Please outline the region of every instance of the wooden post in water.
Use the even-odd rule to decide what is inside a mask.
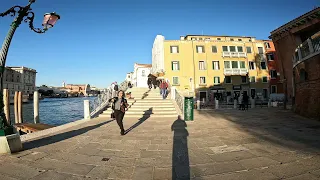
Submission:
[[[11,124],[10,115],[10,101],[9,90],[7,89],[3,89],[3,97],[4,107],[4,111],[8,124]]]
[[[19,123],[18,108],[18,93],[19,95],[18,91],[15,91],[14,100],[14,108],[15,120],[15,124],[18,124]]]
[[[34,97],[33,95],[34,101],[34,123],[36,124],[40,122],[39,113],[39,93],[38,91],[34,91]]]
[[[19,91],[18,94],[18,115],[19,123],[23,123],[22,108],[22,101],[23,95],[22,91]]]

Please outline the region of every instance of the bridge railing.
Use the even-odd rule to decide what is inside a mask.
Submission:
[[[97,116],[98,115],[108,107],[109,103],[109,99],[112,98],[113,90],[114,89],[108,88],[106,90],[97,96],[94,100],[90,101],[90,117],[92,118]],[[119,90],[123,90],[125,92],[128,88],[128,83],[126,80],[119,85]]]

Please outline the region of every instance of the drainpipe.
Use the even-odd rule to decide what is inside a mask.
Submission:
[[[193,69],[194,67],[193,72],[193,89],[192,89],[194,93],[194,97],[196,97],[195,88],[195,83],[196,85],[195,81],[196,83],[195,79],[195,75],[196,69],[195,70],[196,67],[194,53],[194,45],[193,40],[191,40],[192,42],[192,50],[193,64]]]

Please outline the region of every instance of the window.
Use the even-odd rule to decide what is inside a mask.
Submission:
[[[212,46],[212,53],[217,53],[217,47],[216,46]]]
[[[259,54],[263,54],[263,47],[258,47],[258,50]]]
[[[203,38],[199,38],[199,40],[203,40]]]
[[[214,77],[214,84],[220,84],[220,77]]]
[[[263,76],[262,78],[262,82],[265,83],[269,82],[268,81],[268,77],[267,76]]]
[[[205,53],[205,51],[204,46],[196,46],[197,52],[198,53]]]
[[[277,77],[277,71],[275,70],[270,70],[270,75],[271,79],[276,79]]]
[[[261,68],[263,70],[267,69],[266,68],[266,62],[260,62]]]
[[[145,70],[142,70],[142,77],[145,77]]]
[[[179,77],[173,77],[173,82],[172,80],[173,84],[174,85],[179,85]]]
[[[177,71],[180,70],[179,63],[179,61],[172,61],[172,69],[173,71]]]
[[[232,69],[238,69],[239,68],[238,65],[238,61],[232,61]]]
[[[267,53],[267,57],[268,61],[273,61],[274,59],[274,54],[273,53],[269,53],[268,55]]]
[[[206,78],[204,77],[200,77],[200,84],[206,84]]]
[[[247,83],[247,76],[241,76],[241,79],[242,83]]]
[[[177,46],[170,46],[170,52],[173,53],[179,53],[179,47]]]
[[[255,63],[253,61],[249,61],[249,68],[250,70],[254,70],[255,68]]]
[[[267,49],[270,49],[271,47],[269,43],[267,42],[266,41],[265,45]]]
[[[237,46],[238,53],[239,52],[243,52],[243,47],[241,46]]]
[[[196,40],[196,38],[194,37],[192,37],[191,40]]]
[[[236,52],[236,50],[235,46],[229,46],[230,50],[230,52]]]
[[[263,89],[263,98],[266,98],[264,99],[268,98],[268,89]]]
[[[251,76],[250,78],[250,82],[253,83],[257,82],[256,81],[256,80],[255,76]]]
[[[223,53],[224,52],[228,52],[228,46],[222,46]]]
[[[206,70],[205,63],[204,61],[199,61],[199,70]]]
[[[246,68],[245,65],[245,61],[239,61],[240,65],[240,69],[241,67],[242,69]]]
[[[246,47],[247,54],[248,53],[252,53],[251,47]]]
[[[205,38],[205,40],[212,40],[209,38]]]
[[[220,69],[219,65],[219,61],[212,61],[213,66],[213,70],[219,70]]]
[[[230,41],[234,41],[233,37],[232,39],[231,37]]]
[[[271,85],[271,94],[277,93],[277,86],[275,85]]]
[[[221,39],[222,38],[218,38],[216,39],[220,41]]]
[[[250,40],[249,38],[249,42],[252,42],[251,38]]]
[[[231,76],[225,76],[225,82],[226,84],[230,84],[231,82]]]
[[[226,69],[230,69],[231,68],[230,63],[230,61],[224,61],[224,68]]]
[[[242,41],[242,39],[238,39],[238,41]]]
[[[305,82],[308,78],[308,73],[304,70],[306,69],[300,69],[299,76],[300,74],[300,80],[301,82]]]

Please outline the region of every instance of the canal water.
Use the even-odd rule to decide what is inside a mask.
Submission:
[[[95,97],[78,97],[76,98],[46,98],[39,101],[39,111],[40,123],[48,124],[53,125],[61,125],[78,120],[83,119],[84,115],[84,100],[88,100],[92,101]],[[34,123],[33,116],[33,103],[23,104],[23,121],[26,123]],[[11,122],[14,123],[14,106],[10,104],[10,112]]]

